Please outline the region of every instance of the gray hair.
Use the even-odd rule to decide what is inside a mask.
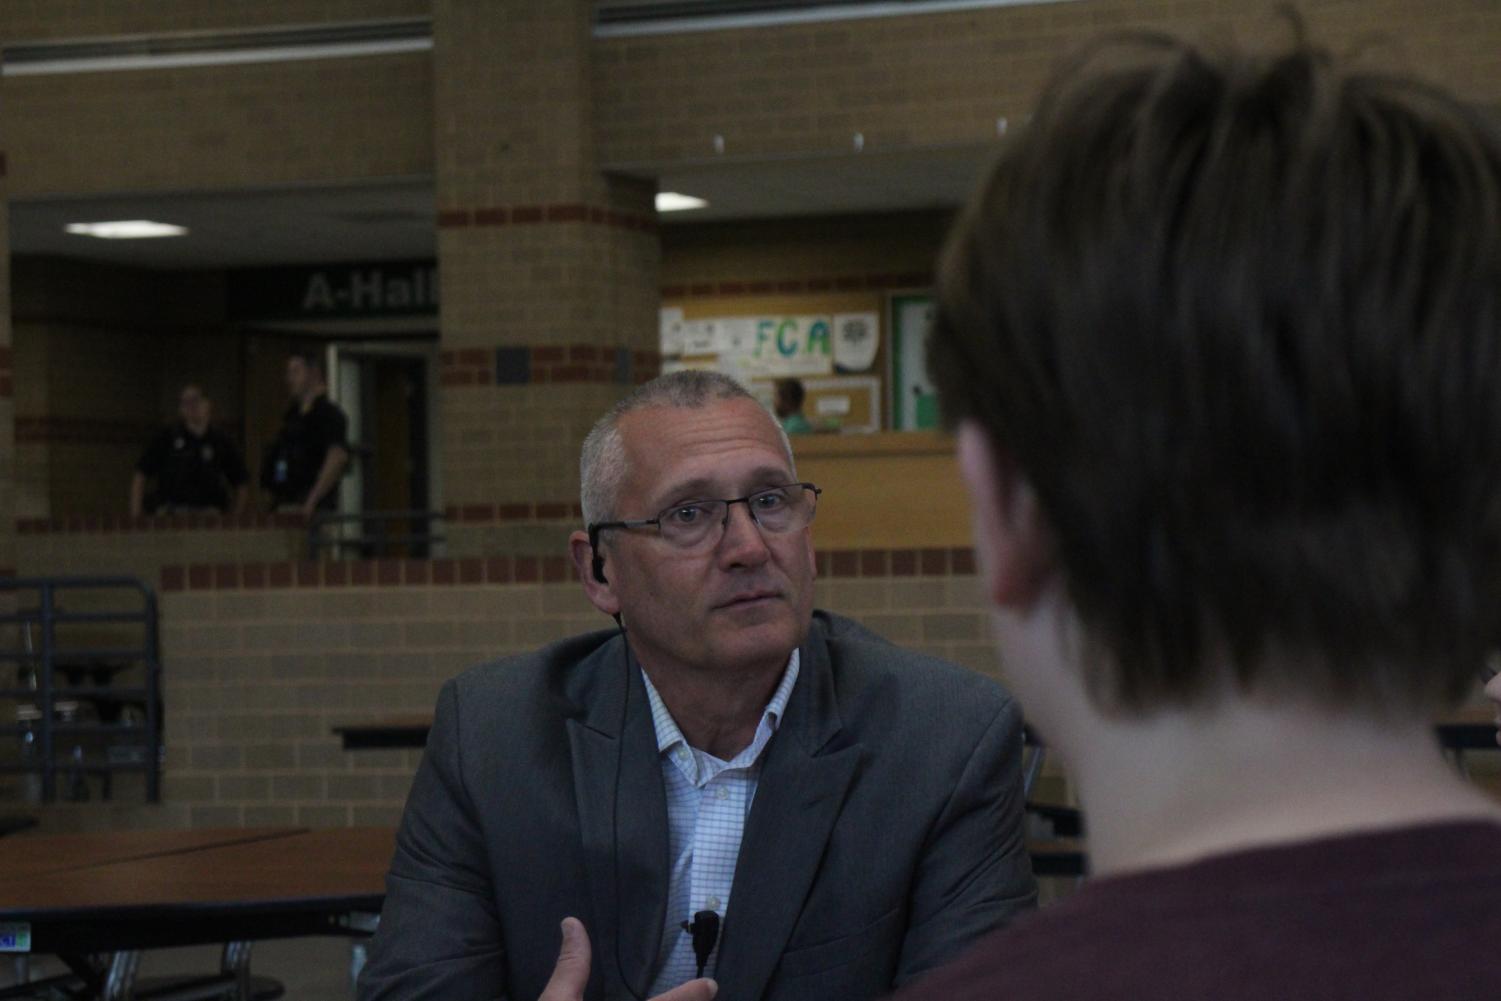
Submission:
[[[617,519],[615,507],[620,486],[626,475],[626,460],[619,430],[619,421],[630,412],[651,407],[698,409],[715,402],[739,399],[759,400],[738,382],[718,371],[684,370],[662,375],[638,387],[618,402],[597,421],[584,440],[581,455],[581,503],[585,525]],[[785,432],[768,411],[767,416],[777,428],[789,466],[796,474],[791,445]]]

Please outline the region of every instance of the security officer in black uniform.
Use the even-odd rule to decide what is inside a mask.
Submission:
[[[286,379],[292,401],[284,416],[282,430],[264,455],[261,471],[261,484],[271,493],[276,510],[296,511],[308,517],[318,511],[337,510],[338,493],[335,488],[348,463],[347,418],[341,409],[327,398],[323,361],[315,354],[293,354],[287,360]]]
[[[243,513],[248,500],[248,475],[239,450],[225,434],[211,425],[212,403],[199,385],[187,384],[179,396],[179,420],[161,431],[152,441],[138,461],[130,484],[130,514],[218,511],[222,513]],[[147,494],[147,479],[155,479],[156,491]]]

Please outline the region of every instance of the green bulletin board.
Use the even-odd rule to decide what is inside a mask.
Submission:
[[[891,329],[891,347],[890,409],[893,430],[919,430],[936,428],[939,424],[937,397],[927,373],[925,358],[925,343],[933,309],[932,297],[927,295],[896,295],[890,299]]]

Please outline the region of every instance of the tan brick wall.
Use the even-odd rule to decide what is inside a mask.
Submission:
[[[727,157],[842,152],[859,130],[869,151],[993,140],[998,115],[1021,121],[1044,74],[1070,46],[1102,29],[1139,26],[1257,38],[1281,32],[1268,6],[1221,0],[1101,0],[588,42],[586,0],[299,1],[228,5],[202,0],[139,4],[94,0],[66,5],[22,1],[0,5],[0,37],[10,41],[121,35],[155,31],[298,24],[433,13],[435,54],[172,71],[7,78],[0,114],[18,193],[80,192],[137,187],[198,188],[430,172],[449,179],[439,186],[445,208],[606,200],[602,178],[579,164],[658,163],[711,158],[711,136],[724,135]],[[1340,49],[1383,39],[1376,59],[1416,69],[1479,100],[1501,100],[1501,8],[1472,0],[1309,0],[1301,5],[1313,36]],[[475,54],[468,68],[454,73],[466,49]]]
[[[771,282],[774,287],[761,294],[740,297],[759,304],[766,294],[783,294],[775,286],[786,281],[830,280],[888,275],[930,275],[953,213],[946,211],[916,211],[822,218],[762,220],[665,226],[662,231],[662,298],[717,306],[720,300],[736,298],[718,288],[725,283],[749,284]],[[700,286],[714,286],[701,292],[692,291]]]
[[[487,504],[567,505],[576,503],[578,449],[589,426],[635,380],[636,370],[619,371],[613,353],[655,352],[659,262],[651,183],[603,176],[594,157],[589,90],[589,4],[583,0],[528,0],[499,5],[478,0],[439,0],[434,6],[434,88],[438,116],[435,146],[441,293],[441,338],[444,351],[481,361],[450,373],[441,394],[442,434],[438,447],[448,505],[461,510]],[[550,542],[549,531],[499,526],[450,533],[450,553],[519,552]],[[508,380],[502,368],[485,362],[499,347],[522,352],[558,352],[558,366],[537,364]],[[566,355],[577,346],[590,356],[573,367]]]
[[[1222,36],[1229,30],[1245,41],[1286,35],[1267,4],[1247,4],[1232,0],[1086,0],[1074,3],[1023,5],[935,14],[596,41],[592,65],[596,131],[602,161],[609,163],[652,163],[712,158],[711,136],[724,136],[726,157],[847,152],[854,131],[864,134],[866,152],[995,139],[998,116],[1020,122],[1046,74],[1070,47],[1099,31],[1143,27]],[[1340,50],[1385,39],[1379,61],[1416,69],[1476,99],[1495,102],[1501,93],[1501,6],[1465,0],[1308,0],[1300,5],[1313,38]]]
[[[590,385],[559,388],[544,384],[509,387],[483,387],[444,391],[442,401],[444,479],[449,505],[460,505],[472,499],[496,503],[542,501],[572,504],[578,502],[578,457],[583,438],[595,419],[620,395],[613,385]]]
[[[193,527],[172,527],[173,519],[146,519],[130,528],[120,523],[129,519],[78,518],[59,522],[22,519],[15,540],[16,567],[25,576],[88,575],[124,575],[140,577],[151,588],[160,586],[162,568],[169,566],[240,564],[251,561],[302,560],[306,551],[306,532],[300,528],[248,524],[244,527],[224,527],[215,519],[180,519]]]
[[[154,808],[135,802],[64,804],[40,810],[47,830],[165,825],[300,824],[327,826],[393,823],[399,815],[420,751],[342,751],[331,727],[403,713],[429,713],[443,680],[474,664],[610,624],[586,600],[576,581],[558,583],[169,591],[162,598],[167,757],[163,805]],[[818,604],[854,616],[896,641],[992,673],[995,666],[972,575],[831,579],[817,584]]]
[[[13,197],[128,191],[230,189],[427,174],[431,169],[431,80],[427,53],[163,70],[6,77],[0,107],[0,128],[12,153]]]

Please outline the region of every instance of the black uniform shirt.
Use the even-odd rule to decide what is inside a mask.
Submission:
[[[282,430],[263,459],[261,482],[272,494],[277,504],[302,504],[314,486],[328,451],[335,446],[347,449],[347,418],[339,407],[320,394],[305,414],[295,401],[285,413]],[[330,490],[318,505],[320,509],[333,510],[337,505],[337,490]]]
[[[157,488],[148,509],[153,511],[164,508],[215,508],[227,512],[231,505],[231,490],[247,482],[247,472],[239,451],[226,435],[210,425],[201,436],[195,435],[180,422],[165,429],[154,438],[135,466],[137,471],[157,481]]]

